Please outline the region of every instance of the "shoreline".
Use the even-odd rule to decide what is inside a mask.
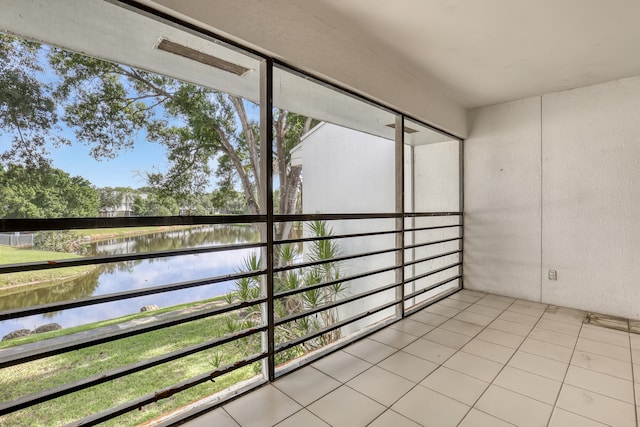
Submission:
[[[0,284],[0,296],[4,296],[19,292],[26,288],[40,289],[45,287],[58,285],[90,273],[99,265],[94,265],[90,266],[84,266],[87,270],[51,279],[32,280],[13,284]],[[81,234],[86,241],[85,244],[89,244],[107,240],[153,234],[161,232],[167,232],[175,230],[186,229],[197,227],[192,225],[178,225],[176,226],[160,226],[143,230],[133,230],[113,233]],[[63,252],[55,252],[51,251],[52,256],[51,259],[55,259],[55,254],[68,254]],[[32,250],[30,249],[19,249],[26,251]],[[46,260],[42,260],[37,262],[43,262]],[[28,263],[34,261],[24,261]],[[100,230],[109,230],[107,229],[97,229]],[[17,274],[15,273],[6,273],[9,274]]]
[[[21,291],[25,288],[30,288],[26,290],[46,288],[44,287],[53,286],[63,284],[68,281],[76,279],[90,273],[98,267],[96,264],[92,266],[84,266],[88,269],[85,271],[76,273],[51,280],[37,280],[33,281],[2,286],[0,284],[0,297],[10,295]],[[15,292],[4,292],[7,291],[13,291]],[[37,286],[42,285],[44,286]]]

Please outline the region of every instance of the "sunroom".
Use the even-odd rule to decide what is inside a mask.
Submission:
[[[640,373],[640,318],[638,217],[640,60],[633,52],[640,35],[634,20],[640,9],[633,1],[612,5],[597,1],[513,2],[274,2],[3,0],[0,18],[0,386],[0,425],[86,425],[359,426],[636,425]]]

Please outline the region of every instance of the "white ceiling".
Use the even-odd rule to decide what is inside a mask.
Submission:
[[[31,39],[120,63],[130,65],[233,94],[258,102],[259,98],[261,60],[192,33],[105,1],[81,2],[74,0],[34,0],[29,5],[22,0],[3,0],[3,12],[0,16],[0,31],[9,32]],[[315,83],[308,79],[276,68],[274,72],[273,102],[278,107],[393,140],[396,132],[389,125],[395,123],[396,116],[392,113]],[[197,51],[244,67],[250,70],[240,76],[156,48],[161,40],[168,40]],[[439,133],[412,125],[422,131],[406,136],[406,142],[414,145],[446,141],[451,138]]]
[[[397,61],[410,73],[429,76],[438,83],[448,96],[467,108],[486,105],[633,76],[640,75],[640,0],[392,0],[290,0],[299,7],[311,13],[351,39],[391,61]]]
[[[365,95],[399,111],[462,137],[467,134],[466,109],[640,75],[640,0],[241,0],[137,0],[142,3],[217,33],[316,75]],[[60,38],[60,44],[79,51],[101,52],[107,59],[122,60],[124,54],[139,55],[134,46],[150,45],[135,40],[153,35],[149,24],[129,25],[104,14],[94,17],[87,10],[99,11],[112,0],[83,2],[87,7],[78,7],[77,0],[58,0],[52,10],[43,7],[48,1],[1,0],[3,5],[0,23],[4,29],[40,39],[39,34],[46,31],[45,39]],[[121,39],[113,40],[115,22],[122,24]],[[167,72],[168,63],[157,55],[157,67]],[[178,77],[190,78],[181,74],[188,66],[171,71]],[[257,80],[251,78],[251,87],[257,87]],[[77,37],[76,27],[80,28],[83,36]]]
[[[283,40],[287,35],[275,33],[318,32],[315,37],[323,42],[311,47],[318,56],[328,52],[355,52],[361,50],[377,56],[378,60],[391,62],[398,68],[429,85],[435,83],[446,97],[466,108],[476,107],[633,76],[640,75],[640,0],[272,0],[265,5],[260,2],[192,1],[188,16],[213,25],[232,36],[236,35],[260,46],[260,35]],[[246,24],[258,29],[261,33],[241,28],[241,20],[225,27],[231,13],[246,15]],[[141,0],[147,3],[159,3],[174,9],[189,10],[185,3],[169,0]],[[309,49],[303,36],[299,49]],[[285,60],[297,61],[283,49]],[[271,50],[277,57],[280,52],[277,47]],[[260,15],[271,22],[260,22]],[[225,20],[216,20],[216,16],[225,16]],[[265,7],[258,14],[252,11]],[[361,78],[368,79],[366,71]]]

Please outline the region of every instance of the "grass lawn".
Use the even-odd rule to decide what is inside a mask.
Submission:
[[[93,375],[206,341],[225,334],[225,316],[221,315],[133,337],[31,362],[14,367],[4,368],[0,377],[0,401],[7,401]],[[231,363],[251,353],[250,347],[259,346],[260,339],[256,336],[252,346],[247,343],[230,344],[180,359],[50,401],[3,417],[7,426],[48,426],[65,424],[158,390],[199,374],[213,371],[222,354],[221,366]],[[253,377],[260,372],[257,366],[248,366],[217,379],[213,382],[207,382],[114,419],[106,425],[135,425],[214,393],[240,381]]]
[[[105,320],[88,324],[71,327],[39,334],[32,335],[21,338],[4,341],[0,341],[0,350],[6,348],[52,338],[90,330],[106,326],[128,322],[132,320],[140,319],[186,308],[201,306],[210,302],[221,301],[225,299],[225,295],[195,302],[182,304],[174,306],[161,308],[147,312],[136,313],[113,319]]]
[[[50,281],[54,282],[83,274],[95,268],[94,266],[79,266],[56,269],[40,270],[12,273],[0,274],[0,290],[5,288],[23,284]],[[70,253],[66,253],[15,248],[4,246],[0,246],[0,259],[2,264],[11,264],[74,258],[80,258],[81,256]]]
[[[140,335],[2,369],[0,373],[0,402],[5,402],[148,359],[225,335],[228,327],[227,315],[221,315]],[[249,341],[245,339],[161,365],[4,416],[0,420],[0,426],[43,426],[62,425],[159,390],[197,375],[210,372],[218,366],[229,364],[257,351],[261,338],[257,335]],[[260,373],[259,363],[236,370],[213,381],[207,382],[114,419],[105,425],[123,426],[136,425],[200,399]],[[161,309],[146,313],[137,313],[124,317],[3,342],[0,342],[0,349],[155,315],[224,298],[218,297],[210,300]],[[4,274],[0,275],[0,290],[21,283],[41,281],[56,281],[91,270],[93,266]],[[0,263],[6,264],[74,258],[79,255],[62,253],[0,247]],[[139,227],[131,228],[95,230],[82,230],[78,234],[91,235],[94,239],[121,237],[127,235],[164,231],[180,227]]]

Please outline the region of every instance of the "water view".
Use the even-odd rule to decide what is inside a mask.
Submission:
[[[98,266],[87,274],[63,283],[12,293],[11,289],[0,291],[0,310],[12,309],[138,289],[235,273],[244,259],[258,249],[239,249],[231,251],[122,262]],[[160,308],[207,299],[227,293],[234,287],[232,281],[182,290],[145,296],[132,299],[14,319],[0,323],[0,337],[18,329],[33,329],[48,323],[55,322],[66,328],[136,313],[145,305],[156,305]],[[96,242],[91,244],[90,255],[100,255],[138,253],[162,250],[255,242],[259,241],[259,234],[249,226],[229,225],[205,226]]]

